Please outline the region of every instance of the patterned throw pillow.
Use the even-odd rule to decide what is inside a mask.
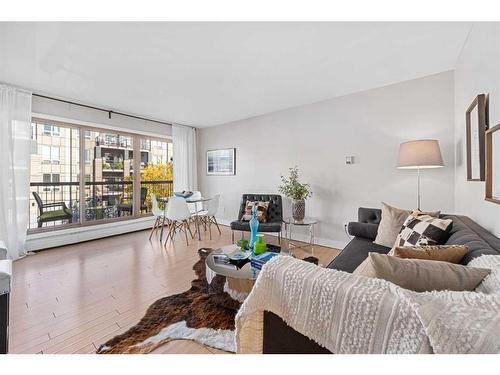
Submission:
[[[265,202],[261,201],[254,202],[247,200],[245,208],[245,212],[243,216],[242,217],[242,221],[250,221],[252,217],[252,209],[255,203],[257,206],[257,211],[256,216],[258,221],[264,224],[267,220],[267,213],[269,205],[268,201]]]
[[[438,245],[443,243],[452,226],[452,219],[441,219],[425,214],[414,212],[406,219],[395,242],[395,246],[421,246]]]

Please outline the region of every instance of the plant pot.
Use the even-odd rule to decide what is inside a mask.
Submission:
[[[294,220],[299,221],[303,220],[305,216],[305,200],[303,199],[299,199],[297,200],[292,200],[292,216]]]

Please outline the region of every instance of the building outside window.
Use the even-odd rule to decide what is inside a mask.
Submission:
[[[172,187],[171,140],[148,137],[113,131],[105,131],[78,125],[58,123],[56,127],[45,120],[38,121],[33,119],[31,137],[33,141],[31,164],[30,231],[42,231],[49,227],[63,227],[69,225],[69,220],[55,220],[51,222],[43,222],[40,228],[37,221],[40,214],[40,208],[34,194],[38,194],[42,204],[63,203],[73,214],[71,225],[106,222],[112,220],[126,220],[150,214],[151,208],[150,193],[155,193],[157,197],[172,196]],[[80,147],[83,147],[82,159],[80,163]],[[135,156],[134,152],[137,145],[139,154]],[[80,176],[84,176],[83,184],[80,183]],[[140,209],[134,207],[136,203],[140,203]],[[140,161],[137,165],[134,161],[135,157]],[[84,186],[84,190],[80,191],[80,186]],[[137,191],[140,195],[134,196]],[[137,167],[137,173],[133,170]]]

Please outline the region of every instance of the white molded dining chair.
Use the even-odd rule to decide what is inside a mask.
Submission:
[[[178,229],[179,232],[184,231],[185,235],[186,243],[189,246],[187,232],[189,232],[192,238],[193,235],[189,226],[189,219],[191,218],[191,214],[189,210],[187,202],[184,198],[177,197],[173,197],[169,200],[166,214],[166,218],[168,222],[168,233],[166,238],[165,245],[170,237],[173,240]]]
[[[152,212],[156,219],[155,220],[149,239],[151,239],[152,235],[153,235],[154,231],[164,226],[165,224],[166,219],[164,213],[165,211],[160,209],[158,203],[158,202],[154,193],[150,193],[150,195],[152,206]]]
[[[192,215],[198,212],[203,210],[203,204],[202,202],[198,202],[196,203],[190,203],[188,204],[189,210]],[[188,198],[186,199],[190,200],[201,199],[202,197],[202,195],[200,191],[193,191],[193,194]]]
[[[212,240],[211,229],[211,225],[215,223],[220,235],[221,231],[215,217],[219,207],[220,195],[218,194],[211,198],[208,203],[207,210],[198,213],[199,218],[203,221],[204,225],[208,227],[210,238]]]

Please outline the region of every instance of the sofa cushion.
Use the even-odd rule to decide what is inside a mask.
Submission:
[[[266,223],[259,223],[258,231],[261,232],[281,232],[281,223],[279,222],[268,222]],[[249,222],[238,221],[234,221],[229,224],[232,230],[246,231],[250,231],[250,226]]]
[[[391,247],[394,243],[401,229],[403,224],[407,218],[411,214],[411,210],[400,209],[389,205],[383,202],[382,203],[382,217],[379,225],[375,243],[384,246]]]
[[[387,254],[390,250],[390,248],[373,243],[372,240],[356,237],[349,242],[349,243],[342,251],[328,266],[328,268],[335,269],[347,272],[353,272],[367,257],[369,252],[376,252],[382,254]]]
[[[469,218],[465,216],[455,215],[442,215],[442,218],[451,219],[453,220],[453,226],[449,234],[446,244],[457,244],[466,246],[469,248],[469,252],[465,255],[460,264],[466,265],[473,259],[483,255],[500,255],[500,240],[492,234]]]
[[[445,262],[429,260],[413,259],[403,259],[386,255],[374,253],[369,253],[369,264],[360,275],[378,278],[386,280],[409,290],[420,292],[439,290],[466,291],[473,291],[491,271],[490,269],[471,267]]]
[[[394,256],[401,258],[414,259],[420,259],[442,261],[453,263],[460,263],[464,256],[469,250],[466,246],[460,245],[435,245],[437,246],[395,247],[394,252]]]
[[[443,244],[445,241],[453,223],[453,219],[447,219],[437,218],[427,214],[422,214],[419,212],[413,212],[405,221],[396,239],[395,246],[419,246]]]
[[[261,223],[265,223],[267,220],[267,213],[269,205],[268,201],[264,202],[260,201],[255,201],[255,202],[247,200],[245,208],[245,212],[241,219],[243,221],[250,221],[252,217],[252,211],[255,204],[256,206],[256,216],[257,220]]]

